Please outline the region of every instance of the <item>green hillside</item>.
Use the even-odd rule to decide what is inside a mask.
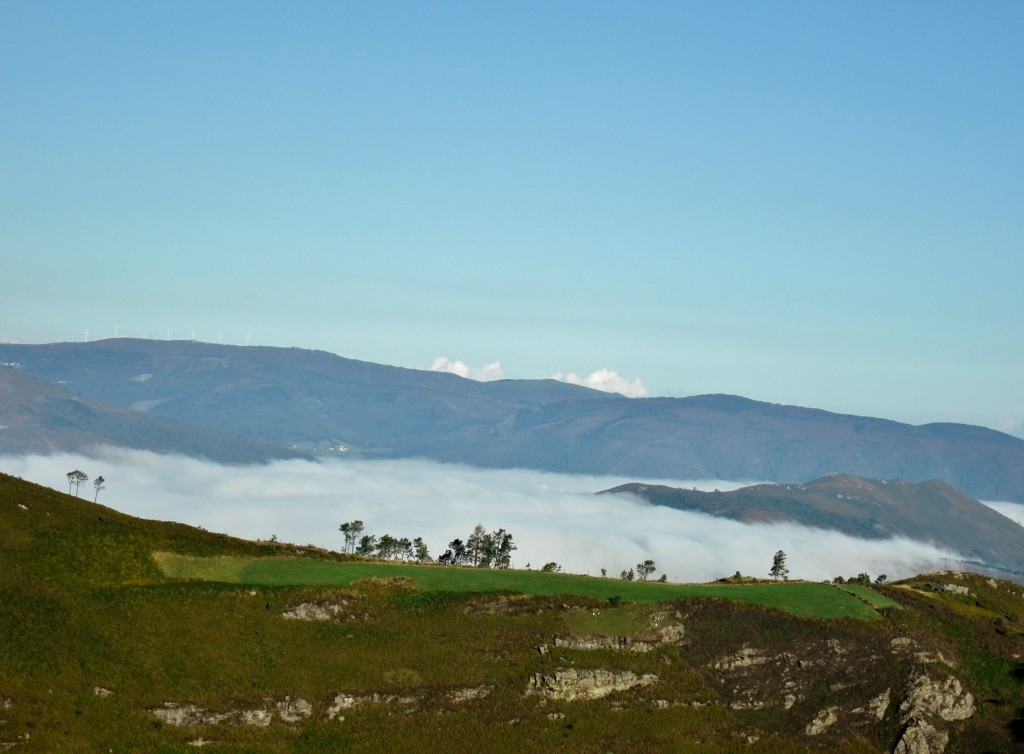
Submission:
[[[575,576],[354,562],[324,551],[242,541],[172,523],[142,520],[0,474],[0,748],[20,752],[193,752],[201,742],[217,752],[448,752],[470,748],[491,752],[715,752],[892,751],[902,739],[947,740],[946,752],[1015,751],[1024,737],[1024,595],[1020,587],[975,576],[931,575],[856,598],[830,587],[810,584],[693,586],[642,584]],[[850,598],[863,618],[821,618]]]

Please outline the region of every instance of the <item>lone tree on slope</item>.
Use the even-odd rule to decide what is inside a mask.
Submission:
[[[93,485],[95,489],[94,502],[98,501],[98,495],[100,490],[105,489],[105,479],[102,475],[98,475],[93,482]]]
[[[773,564],[770,570],[770,574],[776,582],[780,577],[784,580],[788,580],[789,569],[786,565],[786,554],[781,549],[775,553],[773,560]]]

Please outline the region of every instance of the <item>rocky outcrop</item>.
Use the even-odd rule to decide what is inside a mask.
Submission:
[[[914,718],[908,722],[901,736],[894,749],[892,754],[943,754],[949,739],[948,733],[937,729],[924,720]]]
[[[310,702],[301,698],[292,699],[287,696],[285,699],[276,703],[276,707],[278,715],[283,722],[294,724],[303,722],[312,715],[313,708]]]
[[[652,626],[646,630],[627,636],[584,635],[580,636],[557,636],[553,638],[553,647],[579,651],[610,650],[632,652],[650,652],[658,646],[682,641],[686,635],[683,623],[675,622],[683,617],[676,612],[674,620],[668,613],[655,613],[651,617]],[[546,644],[536,647],[541,654],[545,654],[549,648]]]
[[[944,584],[931,582],[927,585],[932,591],[941,592],[946,592],[965,596],[970,594],[970,591],[968,587],[963,585],[949,584]]]
[[[903,654],[909,657],[913,657],[918,663],[925,664],[930,664],[941,663],[951,668],[955,667],[955,663],[940,651],[922,650],[916,641],[907,637],[898,637],[891,640],[890,647],[895,654]]]
[[[220,713],[215,713],[191,704],[179,704],[168,702],[162,706],[151,710],[152,714],[163,723],[174,726],[209,726],[225,724],[241,724],[259,727],[265,727],[270,725],[272,718],[272,713],[267,708],[243,709]]]
[[[879,722],[883,720],[891,702],[891,689],[886,689],[885,691],[870,699],[864,707],[859,707],[852,710],[853,714],[863,715],[867,715]]]
[[[448,701],[454,704],[458,704],[485,698],[490,695],[493,689],[492,686],[482,685],[477,687],[470,687],[450,690],[445,696]]]
[[[628,636],[609,637],[594,635],[586,636],[556,636],[553,640],[553,647],[575,650],[601,650],[605,649],[636,652],[647,652],[655,648],[651,643],[631,640]]]
[[[900,715],[903,720],[926,716],[936,716],[946,721],[964,720],[974,715],[975,707],[973,696],[964,689],[958,679],[950,677],[943,681],[936,681],[923,673],[913,681],[903,702],[900,707]]]
[[[325,602],[309,602],[303,603],[283,613],[282,618],[294,620],[315,621],[346,620],[353,621],[370,619],[367,614],[358,615],[350,610],[348,601],[343,600],[339,603]]]
[[[396,695],[374,693],[363,695],[354,695],[341,693],[336,696],[327,710],[327,716],[328,720],[344,719],[342,712],[366,705],[388,704],[403,707],[405,711],[414,711],[420,700],[416,697],[404,697]]]
[[[973,696],[963,688],[961,682],[952,676],[940,681],[925,674],[921,674],[912,681],[899,710],[900,721],[904,726],[901,736],[894,749],[894,754],[942,754],[949,740],[949,734],[933,725],[936,718],[946,721],[964,720],[974,715],[975,707]]]
[[[713,666],[715,670],[724,671],[728,671],[767,663],[769,659],[761,650],[744,646],[733,654],[716,661]]]
[[[629,670],[613,671],[601,669],[584,670],[572,668],[554,670],[550,673],[537,673],[532,676],[527,690],[527,694],[541,694],[549,698],[567,700],[602,698],[614,692],[650,685],[658,681],[658,677],[653,674],[638,675]]]
[[[813,720],[809,722],[805,729],[805,734],[809,736],[816,736],[822,734],[838,721],[837,711],[839,707],[831,706],[820,711]]]

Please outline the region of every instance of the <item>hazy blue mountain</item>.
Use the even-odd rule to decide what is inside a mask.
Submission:
[[[323,451],[343,445],[349,454],[365,457],[420,457],[492,467],[521,467],[555,471],[623,475],[646,480],[708,478],[801,482],[835,471],[871,478],[901,478],[913,482],[938,479],[962,488],[977,498],[1024,502],[1024,440],[982,427],[954,424],[913,425],[720,395],[673,398],[630,399],[552,380],[504,380],[482,383],[448,374],[379,365],[303,349],[231,346],[183,341],[117,339],[92,342],[39,345],[0,345],[0,362],[16,362],[23,371],[60,384],[73,393],[206,428],[235,433],[277,445]]]
[[[726,492],[709,492],[640,483],[620,485],[603,493],[636,495],[653,504],[716,515],[748,523],[789,521],[813,527],[840,531],[860,538],[879,539],[900,535],[954,549],[969,561],[1017,573],[1024,571],[1024,528],[952,486],[938,480],[914,484],[898,479],[884,481],[839,474],[831,474],[804,484],[760,484]]]
[[[300,452],[270,445],[255,439],[225,433],[142,413],[96,400],[74,395],[61,387],[14,368],[0,366],[0,455],[21,455],[59,451],[78,452],[102,445],[108,445],[201,457],[221,463],[255,463],[274,459],[304,457]]]

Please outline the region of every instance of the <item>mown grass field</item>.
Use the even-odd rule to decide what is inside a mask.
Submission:
[[[214,558],[192,557],[158,552],[157,561],[167,575],[177,578],[192,578],[229,583],[274,586],[322,585],[345,586],[366,578],[407,579],[421,589],[460,592],[500,592],[539,595],[569,594],[602,599],[618,597],[625,601],[654,603],[686,597],[719,598],[782,609],[799,616],[822,618],[878,618],[876,607],[892,607],[897,603],[865,587],[856,594],[825,584],[798,582],[689,585],[653,582],[629,581],[570,574],[385,563],[369,561],[335,562],[296,558],[223,556]]]

